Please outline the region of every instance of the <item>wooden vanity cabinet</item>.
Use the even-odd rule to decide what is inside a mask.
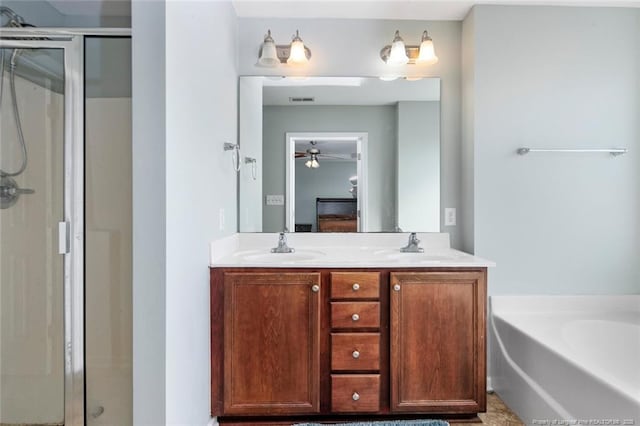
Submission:
[[[398,412],[468,413],[485,411],[486,402],[485,329],[486,284],[484,274],[479,272],[396,272],[390,274],[390,342],[391,410]]]
[[[269,424],[267,419],[291,420],[327,420],[354,419],[353,415],[371,418],[411,418],[426,412],[430,418],[468,419],[485,410],[486,369],[485,364],[486,268],[379,269],[339,270],[317,269],[211,268],[211,353],[212,413],[221,423]]]
[[[270,414],[317,413],[320,409],[319,381],[320,374],[320,273],[226,273],[224,279],[224,414]]]

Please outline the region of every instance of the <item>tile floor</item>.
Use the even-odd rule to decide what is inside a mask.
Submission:
[[[460,423],[450,422],[451,426],[468,426],[473,425],[496,426],[520,426],[524,424],[504,403],[495,393],[489,393],[487,396],[487,413],[478,414],[483,423],[476,422],[474,423]]]

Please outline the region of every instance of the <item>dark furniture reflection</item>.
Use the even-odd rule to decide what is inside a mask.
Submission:
[[[312,232],[312,224],[295,224],[295,232]]]
[[[318,232],[357,232],[357,199],[351,198],[316,198],[317,228]]]

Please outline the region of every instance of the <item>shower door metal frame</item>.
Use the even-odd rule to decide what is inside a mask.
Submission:
[[[68,426],[80,426],[85,424],[84,337],[84,57],[83,35],[66,35],[60,32],[34,31],[23,29],[1,29],[0,34],[0,48],[47,49],[62,49],[64,57],[64,181],[63,186],[64,196],[64,220],[67,230],[66,235],[58,235],[66,240],[61,246],[66,246],[64,257],[64,307],[64,424]],[[46,40],[26,40],[33,37],[46,38]]]

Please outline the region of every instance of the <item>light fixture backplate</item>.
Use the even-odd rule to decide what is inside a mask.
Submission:
[[[408,64],[416,64],[416,61],[419,55],[420,46],[410,45],[405,45],[405,49],[409,60]],[[381,59],[386,63],[390,55],[392,45],[386,45],[381,49],[380,54]]]
[[[286,64],[288,59],[290,55],[290,45],[276,45],[276,50],[277,56],[281,64]],[[308,60],[311,59],[312,54],[309,48],[305,46],[305,54]],[[262,47],[260,47],[259,56],[260,58],[262,55]]]

